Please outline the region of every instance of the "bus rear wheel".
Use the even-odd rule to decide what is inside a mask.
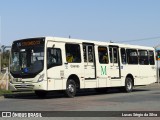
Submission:
[[[125,88],[124,86],[125,92],[129,92],[127,93],[132,92],[133,88],[133,82],[132,78],[128,77],[127,77],[125,81]]]
[[[74,80],[71,79],[67,81],[66,89],[65,93],[67,97],[71,98],[75,97],[76,93],[76,84]]]

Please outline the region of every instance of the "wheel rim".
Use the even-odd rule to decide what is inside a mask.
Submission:
[[[68,92],[73,93],[74,93],[75,89],[74,91],[74,85],[70,84],[68,86]]]
[[[130,90],[132,89],[132,84],[129,80],[129,82],[127,82],[127,89]]]

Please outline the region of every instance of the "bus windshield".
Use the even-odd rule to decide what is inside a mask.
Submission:
[[[44,62],[44,40],[42,39],[26,39],[28,40],[15,41],[12,46],[11,56],[11,66],[10,70],[13,77],[18,78],[26,78],[24,77],[30,78],[34,77],[40,72],[43,70]]]

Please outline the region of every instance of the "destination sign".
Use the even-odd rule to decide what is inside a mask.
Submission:
[[[18,47],[27,47],[31,46],[44,45],[44,40],[42,39],[25,39],[27,40],[23,40],[15,41],[13,45],[13,46]]]
[[[31,46],[40,45],[41,41],[39,40],[35,41],[35,40],[31,41],[27,41],[21,42],[21,46]]]

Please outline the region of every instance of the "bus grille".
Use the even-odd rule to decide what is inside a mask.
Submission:
[[[18,90],[24,89],[25,90],[32,90],[34,86],[34,85],[25,84],[21,84],[19,85],[15,85],[15,88]]]

